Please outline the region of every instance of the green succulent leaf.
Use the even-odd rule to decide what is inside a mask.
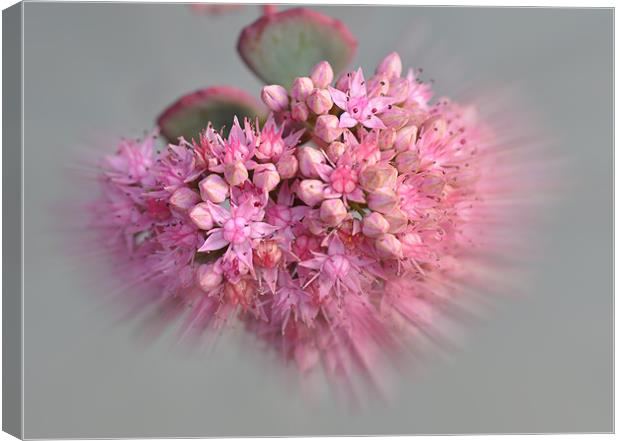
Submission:
[[[158,117],[157,121],[161,134],[170,142],[176,142],[181,136],[189,140],[197,137],[210,121],[217,131],[223,127],[230,128],[236,115],[241,120],[246,117],[253,120],[257,117],[262,120],[266,114],[266,109],[258,100],[241,90],[232,87],[222,86],[199,90],[182,97],[170,106]]]
[[[342,72],[352,59],[358,43],[343,23],[335,19],[305,8],[296,8],[263,16],[243,30],[238,41],[237,48],[242,58],[251,70],[267,84],[279,84],[289,88],[295,77],[308,75],[315,64],[323,60],[329,61],[336,75]]]

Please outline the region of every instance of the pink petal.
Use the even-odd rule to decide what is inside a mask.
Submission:
[[[352,192],[347,195],[347,199],[360,203],[365,203],[365,197],[363,191],[358,187]]]
[[[344,110],[346,110],[347,104],[347,97],[345,93],[341,91],[330,86],[329,85],[328,89],[332,99],[335,104],[340,108]]]
[[[380,113],[384,111],[391,104],[392,104],[393,99],[389,97],[376,97],[368,101],[367,108],[368,109],[377,109],[377,113]]]
[[[200,252],[217,250],[222,248],[230,242],[224,239],[222,229],[217,227],[217,229],[213,229],[211,234],[203,244],[197,251]]]
[[[222,225],[229,220],[231,216],[229,212],[225,209],[209,201],[205,203],[208,203],[209,211],[214,220],[217,224]]]
[[[329,243],[328,251],[329,255],[344,254],[345,250],[344,246],[342,242],[338,237],[339,236],[334,236],[334,237],[330,244]]]
[[[355,97],[366,96],[367,93],[362,69],[361,70],[361,66],[355,73],[352,80],[350,87],[350,93],[351,97]]]
[[[377,129],[385,129],[386,127],[383,123],[378,117],[373,115],[370,119],[364,119],[363,118],[362,123],[365,127]]]
[[[253,222],[251,225],[251,232],[250,236],[253,238],[261,238],[272,233],[278,229],[278,228],[267,223],[263,222]]]
[[[242,263],[248,267],[254,275],[254,271],[252,257],[252,249],[249,241],[246,241],[239,244],[233,244],[233,250],[235,254]]]
[[[291,209],[291,219],[293,222],[297,222],[301,220],[310,210],[310,207],[304,206],[296,206]]]
[[[300,266],[307,268],[314,269],[320,269],[322,265],[322,261],[320,261],[315,258],[315,259],[308,260],[300,262],[299,265]]]
[[[347,112],[345,112],[340,115],[339,126],[341,128],[349,128],[353,127],[357,124],[357,120],[351,117],[351,115]]]

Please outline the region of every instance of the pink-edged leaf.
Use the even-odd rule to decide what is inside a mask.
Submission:
[[[193,138],[197,139],[199,132],[205,128],[210,121],[216,130],[225,127],[230,128],[236,115],[241,121],[245,116],[253,120],[257,117],[263,119],[266,114],[266,109],[258,100],[241,90],[226,86],[220,86],[203,89],[193,92],[180,98],[163,112],[157,119],[157,123],[163,136],[171,142],[177,142],[178,138],[182,136],[189,140]]]
[[[256,75],[268,84],[279,84],[287,87],[291,86],[295,77],[307,76],[318,62],[324,60],[328,61],[336,75],[344,69],[352,59],[357,47],[357,42],[345,25],[338,20],[305,8],[295,8],[264,16],[243,30],[238,41],[237,48],[243,60]]]

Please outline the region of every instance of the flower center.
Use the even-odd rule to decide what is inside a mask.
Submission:
[[[348,273],[350,268],[350,264],[347,258],[343,255],[333,255],[328,258],[325,263],[325,268],[327,273],[333,277],[342,278]]]
[[[245,242],[250,234],[250,228],[246,219],[242,217],[235,217],[230,219],[224,224],[224,228],[223,235],[226,240],[233,244],[237,244]]]
[[[342,166],[335,169],[330,176],[330,180],[333,188],[336,192],[346,194],[353,192],[355,190],[357,182],[357,173],[349,167],[342,167]]]

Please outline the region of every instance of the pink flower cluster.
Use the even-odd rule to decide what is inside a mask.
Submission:
[[[307,77],[296,78],[292,85],[264,86],[261,96],[271,113],[266,122],[234,120],[227,135],[208,125],[196,140],[184,140],[156,153],[154,136],[140,142],[125,140],[103,166],[104,195],[98,203],[97,223],[111,243],[122,243],[141,279],[158,285],[158,295],[178,297],[191,306],[187,326],[202,330],[235,317],[305,371],[320,362],[332,372],[350,372],[353,366],[367,370],[383,351],[398,345],[397,329],[428,322],[431,300],[459,267],[459,256],[478,244],[475,207],[484,197],[478,185],[484,148],[474,113],[443,98],[431,104],[431,86],[421,81],[412,69],[403,75],[400,56],[392,52],[367,80],[361,69],[346,73],[336,80],[328,62],[320,62]]]

